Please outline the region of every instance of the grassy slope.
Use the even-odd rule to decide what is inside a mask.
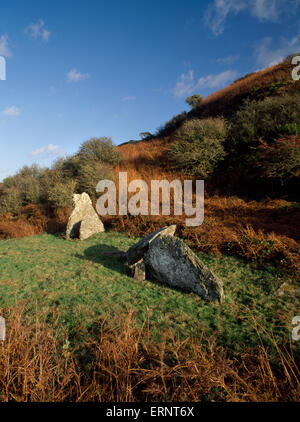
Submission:
[[[111,319],[118,314],[126,314],[132,309],[140,325],[149,317],[151,330],[158,338],[168,329],[182,336],[200,336],[203,328],[206,335],[216,334],[218,343],[226,346],[233,351],[239,351],[244,347],[257,346],[257,337],[247,315],[243,321],[243,311],[248,307],[269,333],[273,329],[277,340],[281,344],[289,341],[291,329],[290,323],[299,308],[299,300],[295,297],[280,299],[274,297],[274,292],[281,282],[279,272],[272,267],[259,271],[235,258],[200,255],[204,262],[223,280],[226,297],[226,304],[222,305],[204,303],[200,298],[193,294],[182,293],[152,282],[138,282],[126,276],[123,264],[110,257],[100,255],[100,250],[117,249],[124,251],[136,241],[123,234],[107,232],[84,241],[68,241],[53,235],[44,235],[0,241],[0,306],[5,307],[21,301],[28,303],[30,311],[34,316],[37,307],[40,309],[54,307],[59,312],[60,320],[69,332],[75,344],[84,339],[84,334],[93,328],[94,323],[105,318]]]

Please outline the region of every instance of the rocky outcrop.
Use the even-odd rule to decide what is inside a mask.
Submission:
[[[170,226],[166,226],[154,232],[142,239],[137,243],[130,247],[127,252],[127,256],[128,264],[131,265],[139,261],[144,255],[147,250],[148,250],[149,246],[154,239],[158,237],[166,236],[167,235],[171,236],[175,235],[176,225],[172,225]]]
[[[73,208],[67,225],[66,234],[66,238],[78,238],[82,240],[86,239],[92,235],[96,233],[100,233],[105,231],[102,223],[92,205],[91,199],[87,193],[80,194],[73,194]]]
[[[202,262],[188,246],[180,239],[169,235],[164,236],[158,236],[150,242],[147,250],[144,255],[144,262],[146,267],[147,275],[148,276],[175,288],[177,288],[197,294],[203,299],[209,301],[218,301],[221,303],[225,300],[222,283]]]

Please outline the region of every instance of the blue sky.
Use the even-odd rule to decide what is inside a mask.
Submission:
[[[74,153],[82,142],[92,137],[110,136],[116,144],[138,138],[141,131],[155,132],[157,128],[175,115],[190,108],[184,101],[188,95],[199,93],[204,97],[230,83],[237,78],[276,62],[289,54],[300,51],[300,0],[215,0],[211,1],[189,0],[84,0],[11,0],[0,6],[0,55],[6,59],[6,80],[0,80],[0,180],[16,171],[25,164],[36,162],[42,166],[49,165],[57,156]]]

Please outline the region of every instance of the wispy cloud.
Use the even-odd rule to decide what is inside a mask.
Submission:
[[[183,97],[190,94],[196,89],[196,85],[194,79],[194,72],[193,70],[189,70],[187,74],[181,74],[180,79],[177,83],[175,87],[174,89],[173,87],[173,93],[175,97]]]
[[[81,73],[74,68],[67,73],[67,77],[68,81],[75,82],[77,82],[81,80],[88,79],[90,75],[88,73],[84,74]]]
[[[45,26],[45,25],[44,21],[40,19],[37,23],[30,24],[25,30],[25,33],[30,34],[28,35],[35,39],[40,38],[44,40],[44,41],[48,41],[50,37],[51,33]]]
[[[4,35],[0,36],[0,55],[6,57],[10,57],[11,55],[11,51],[9,47],[8,46],[8,35],[6,34],[2,34]]]
[[[300,30],[299,33],[294,36],[290,39],[283,38],[278,44],[277,42],[277,47],[272,48],[273,38],[269,37],[262,39],[255,49],[255,54],[258,65],[265,67],[266,66],[271,66],[278,63],[291,54],[300,53]]]
[[[15,106],[10,106],[12,107],[8,107],[2,111],[2,114],[6,116],[14,117],[15,116],[19,116],[20,112],[20,110],[19,108]]]
[[[52,155],[57,155],[62,153],[62,150],[57,146],[52,144],[48,144],[48,145],[35,150],[29,153],[31,154],[28,155],[32,156],[45,155],[43,154]]]
[[[276,22],[283,13],[290,13],[292,10],[295,14],[297,8],[300,4],[300,0],[214,0],[208,7],[205,14],[204,19],[207,24],[215,35],[217,36],[224,33],[226,21],[229,15],[236,15],[243,11],[247,11],[251,15],[261,21],[271,21]]]
[[[119,101],[124,102],[132,101],[136,100],[136,97],[135,96],[126,96],[124,97]]]
[[[173,89],[173,93],[175,97],[184,97],[188,95],[194,94],[199,90],[208,88],[213,89],[221,88],[228,83],[233,81],[238,75],[237,71],[231,70],[225,71],[215,75],[211,74],[200,78],[197,80],[194,79],[194,70],[189,70],[187,74],[182,74],[179,80],[176,85]]]
[[[240,56],[238,55],[232,55],[225,57],[216,59],[216,61],[217,63],[226,65],[231,64],[235,62],[239,59]]]

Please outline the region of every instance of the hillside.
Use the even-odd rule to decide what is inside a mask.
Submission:
[[[174,117],[159,129],[157,135],[163,137],[172,135],[177,128],[186,120],[192,118],[214,117],[220,115],[222,115],[228,118],[237,110],[246,99],[253,100],[262,100],[270,96],[300,95],[300,86],[299,82],[293,80],[291,74],[294,67],[291,63],[291,59],[289,58],[280,63],[262,70],[245,75],[224,88],[213,93],[204,98],[200,106],[189,112],[184,112]]]
[[[292,282],[300,276],[299,257],[300,210],[298,200],[298,177],[294,168],[292,177],[287,180],[268,179],[264,174],[251,175],[255,162],[248,163],[258,145],[248,140],[246,151],[240,150],[240,142],[236,142],[235,150],[231,153],[230,132],[224,144],[227,155],[210,177],[205,177],[205,218],[202,225],[194,228],[185,226],[185,216],[129,216],[109,216],[103,217],[106,227],[118,231],[124,231],[131,236],[143,235],[167,224],[177,224],[180,236],[188,241],[193,248],[198,251],[238,256],[259,266],[271,263],[276,265],[290,277]],[[22,209],[18,202],[19,212],[12,210],[2,217],[0,223],[0,238],[19,237],[47,232],[53,233],[63,231],[70,213],[71,197],[67,190],[69,179],[70,189],[74,189],[73,180],[77,183],[77,192],[89,188],[93,194],[97,182],[104,176],[112,177],[112,171],[107,166],[114,164],[113,171],[116,181],[119,172],[127,171],[128,182],[137,179],[143,180],[150,186],[152,180],[181,180],[194,178],[175,167],[169,153],[176,139],[174,131],[179,121],[177,117],[166,123],[165,129],[171,133],[167,136],[162,136],[163,131],[155,138],[121,145],[114,150],[111,144],[105,139],[100,149],[108,157],[109,163],[103,163],[97,159],[86,162],[82,168],[85,172],[78,176],[78,155],[57,162],[54,168],[39,176],[39,169],[26,169],[17,176],[18,183],[24,179],[24,187],[32,189]],[[186,114],[185,118],[217,115],[222,111],[229,118],[246,97],[260,102],[264,98],[270,101],[264,109],[256,111],[259,119],[266,113],[272,114],[274,109],[281,119],[283,107],[281,103],[277,104],[275,98],[294,99],[299,91],[300,83],[292,80],[291,75],[292,66],[286,61],[280,64],[246,76],[223,89],[205,98],[199,108]],[[272,152],[282,166],[282,153],[291,151],[290,142],[295,151],[295,161],[299,160],[299,135],[285,136],[283,149],[276,139],[265,149]],[[56,183],[54,194],[64,200],[55,204],[52,199],[31,201],[39,187],[34,174],[42,178],[47,189]],[[10,187],[14,183],[11,177],[7,183],[11,193],[10,202],[15,201],[15,189]],[[117,150],[123,159],[116,163],[112,160]],[[299,114],[294,117],[296,123],[291,129],[298,131]],[[295,104],[288,104],[287,119]],[[96,139],[82,143],[86,147],[90,142],[98,144]],[[276,132],[281,128],[281,120],[275,127]],[[262,155],[261,162],[265,163],[268,156]],[[255,128],[259,126],[259,122],[255,122]],[[266,118],[266,127],[270,124]]]

